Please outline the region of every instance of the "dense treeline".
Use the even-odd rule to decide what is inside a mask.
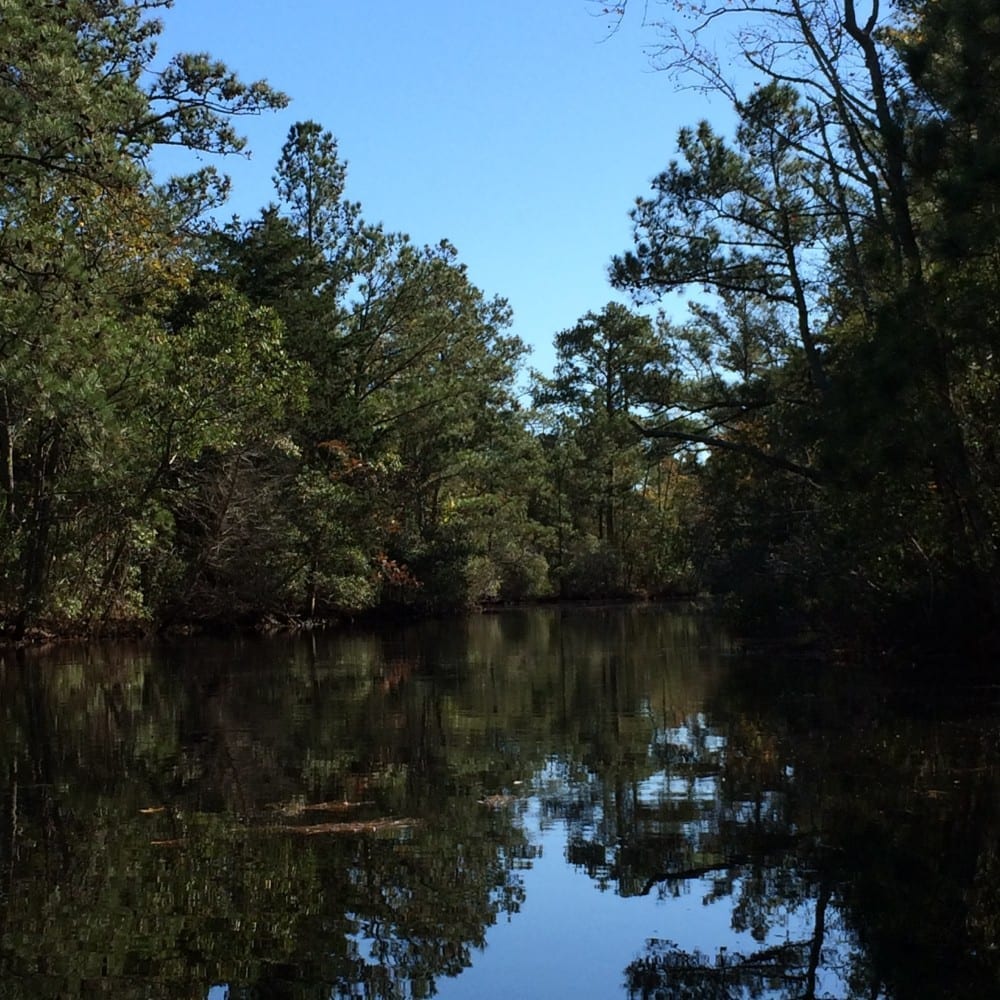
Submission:
[[[855,623],[955,625],[978,631],[994,622],[1000,590],[998,571],[998,319],[1000,104],[989,81],[1000,65],[1000,15],[991,2],[784,0],[766,6],[746,0],[717,9],[691,5],[692,33],[667,33],[659,58],[731,100],[737,123],[730,138],[703,122],[679,134],[678,155],[633,209],[636,247],[613,262],[614,283],[642,295],[696,290],[689,320],[666,334],[684,373],[647,426],[649,434],[710,452],[700,477],[707,529],[700,564],[719,587],[736,587],[749,611],[784,607],[839,612]],[[704,35],[733,29],[752,85],[742,89],[730,81]]]
[[[890,614],[981,626],[996,610],[998,578],[997,216],[1000,105],[988,85],[1000,54],[1000,22],[988,3],[903,3],[883,18],[876,4],[862,15],[851,1],[728,4],[724,18],[702,10],[704,30],[741,15],[741,48],[755,75],[745,91],[731,84],[695,33],[666,38],[662,56],[730,98],[738,123],[729,137],[702,123],[680,133],[678,155],[634,208],[636,247],[613,261],[612,284],[645,302],[678,290],[694,296],[686,318],[646,316],[613,302],[556,335],[556,370],[531,376],[531,407],[524,400],[526,347],[512,332],[508,304],[477,289],[448,241],[425,247],[373,223],[345,196],[346,166],[332,134],[312,121],[293,125],[274,173],[275,200],[250,221],[214,222],[228,184],[212,167],[166,181],[151,173],[151,154],[164,143],[216,155],[240,151],[237,117],[283,106],[286,99],[263,82],[245,83],[206,55],[158,57],[156,11],[170,0],[76,0],[40,6],[20,0],[3,7],[0,49],[0,620],[14,637],[36,627],[95,629],[123,622],[174,624],[318,618],[373,608],[449,608],[496,600],[717,591],[736,594],[744,610],[843,611],[873,622]]]
[[[176,624],[323,617],[382,606],[455,607],[492,599],[631,590],[662,577],[661,566],[637,565],[642,542],[633,537],[631,563],[613,559],[611,525],[593,526],[614,504],[666,510],[630,495],[641,452],[633,439],[615,455],[621,431],[575,417],[579,433],[603,440],[603,461],[623,468],[593,511],[589,493],[596,475],[580,441],[538,430],[518,398],[526,348],[510,331],[510,309],[474,286],[449,242],[424,247],[365,219],[362,208],[345,197],[346,168],[333,136],[313,121],[293,125],[274,172],[275,200],[248,222],[208,222],[226,194],[226,180],[212,169],[164,181],[151,174],[150,156],[161,143],[220,155],[241,149],[234,118],[282,106],[286,99],[263,83],[245,84],[207,56],[156,57],[156,2],[74,0],[59,5],[8,4],[3,17],[3,230],[0,265],[4,291],[0,324],[0,441],[3,451],[0,619],[15,637],[36,626],[93,629],[125,622]],[[589,388],[566,387],[579,410]]]

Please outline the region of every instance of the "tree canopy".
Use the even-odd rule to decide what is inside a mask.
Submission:
[[[283,107],[287,98],[263,81],[247,82],[206,53],[161,57],[156,48],[169,0],[77,0],[41,6],[15,0],[0,11],[0,620],[4,634],[170,624],[295,622],[374,609],[427,610],[536,598],[726,593],[748,614],[878,622],[920,620],[989,637],[1000,596],[1000,413],[996,357],[997,103],[984,88],[1000,55],[1000,31],[988,3],[868,2],[692,4],[661,22],[656,60],[679,86],[707,87],[731,102],[734,126],[694,121],[677,134],[676,154],[633,205],[634,244],[612,258],[610,282],[623,296],[554,333],[555,371],[529,374],[508,302],[479,288],[448,238],[423,246],[379,223],[347,197],[348,166],[334,134],[316,121],[294,122],[273,173],[275,199],[250,220],[221,221],[228,180],[213,164],[167,179],[150,168],[155,149],[173,145],[215,158],[244,151],[239,118]],[[678,292],[690,302],[685,317],[656,311],[664,295]],[[733,27],[735,53],[715,48],[721,25]],[[628,2],[602,10],[613,22],[636,13]]]
[[[632,210],[636,245],[613,260],[612,282],[645,301],[677,289],[690,297],[689,320],[670,329],[674,351],[688,366],[664,412],[645,432],[709,456],[700,469],[707,506],[702,564],[737,582],[728,589],[782,604],[966,625],[980,637],[989,630],[997,599],[996,432],[986,416],[997,397],[991,332],[995,295],[985,278],[999,233],[981,164],[990,163],[992,104],[975,100],[973,87],[998,53],[994,17],[950,4],[810,3],[788,0],[765,6],[750,1],[722,6],[687,4],[690,30],[664,20],[657,60],[677,79],[727,96],[737,117],[732,138],[703,122],[680,131],[675,159]],[[737,50],[718,54],[708,43],[732,28]],[[741,61],[749,75],[732,72],[726,55]],[[614,19],[633,15],[625,3],[609,13]]]

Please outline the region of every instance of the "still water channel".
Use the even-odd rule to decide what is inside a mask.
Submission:
[[[955,664],[931,682],[900,672],[871,675],[805,660],[751,660],[735,655],[710,620],[673,609],[621,608],[511,612],[360,634],[60,648],[51,654],[0,652],[0,998],[110,997],[181,998],[905,998],[1000,997],[1000,696],[992,685],[963,686]]]

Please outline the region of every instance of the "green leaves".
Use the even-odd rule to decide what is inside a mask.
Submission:
[[[995,343],[997,214],[996,189],[997,103],[984,83],[1000,57],[996,17],[982,5],[910,3],[858,11],[850,1],[823,8],[782,0],[765,8],[746,3],[708,11],[690,39],[676,33],[665,45],[669,65],[729,99],[738,118],[730,138],[703,122],[678,135],[678,155],[634,208],[635,247],[613,261],[612,281],[646,301],[676,290],[691,296],[689,321],[666,329],[685,376],[677,381],[669,409],[646,427],[648,435],[701,449],[707,561],[721,567],[721,583],[757,601],[757,606],[840,607],[853,619],[863,607],[877,617],[897,611],[901,617],[990,623],[997,605],[998,536]],[[698,34],[725,19],[738,23],[741,57],[760,82],[739,96],[718,58],[702,44]]]
[[[662,590],[677,568],[643,556],[654,548],[663,553],[661,529],[666,523],[656,490],[646,490],[651,479],[655,479],[663,458],[642,445],[637,419],[673,405],[676,359],[671,345],[659,336],[651,320],[611,302],[599,313],[587,313],[574,327],[560,332],[555,339],[557,362],[553,378],[535,377],[535,404],[553,413],[556,430],[549,447],[549,488],[556,496],[547,498],[546,517],[555,528],[556,562],[564,594],[616,594]]]
[[[274,178],[275,187],[294,224],[312,251],[323,256],[329,266],[348,268],[347,261],[339,262],[337,258],[349,254],[360,220],[360,206],[343,199],[347,165],[339,159],[337,142],[333,135],[313,121],[295,123],[289,131]]]
[[[255,312],[232,296],[215,303],[188,328],[166,332],[164,318],[188,283],[192,266],[179,226],[225,186],[209,171],[155,189],[145,163],[154,144],[168,142],[220,153],[240,149],[230,117],[281,105],[284,99],[261,84],[244,85],[224,66],[205,57],[178,57],[159,75],[152,73],[159,24],[147,15],[168,3],[119,0],[38,5],[13,0],[0,11],[0,211],[5,223],[0,248],[0,369],[4,377],[4,405],[0,420],[5,462],[2,526],[12,543],[0,572],[0,611],[20,634],[35,615],[48,611],[87,616],[125,592],[140,519],[150,518],[177,457],[238,440],[251,424],[264,434],[296,393],[296,375],[283,361],[280,328],[273,316]],[[135,603],[124,613],[143,614]]]

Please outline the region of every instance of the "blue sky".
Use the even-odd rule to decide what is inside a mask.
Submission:
[[[474,283],[486,292],[507,297],[514,311],[513,331],[533,347],[531,365],[551,371],[553,335],[617,296],[606,282],[610,256],[630,246],[629,208],[672,156],[677,128],[711,115],[703,100],[651,69],[645,50],[657,37],[632,16],[613,37],[587,0],[292,0],[281,4],[259,0],[178,0],[166,14],[160,52],[208,51],[249,80],[263,77],[293,98],[286,111],[243,122],[253,155],[249,161],[227,160],[223,166],[235,182],[227,213],[251,219],[274,195],[270,177],[291,123],[312,118],[334,133],[349,167],[347,196],[362,203],[365,216],[424,244],[446,238],[456,245]]]

